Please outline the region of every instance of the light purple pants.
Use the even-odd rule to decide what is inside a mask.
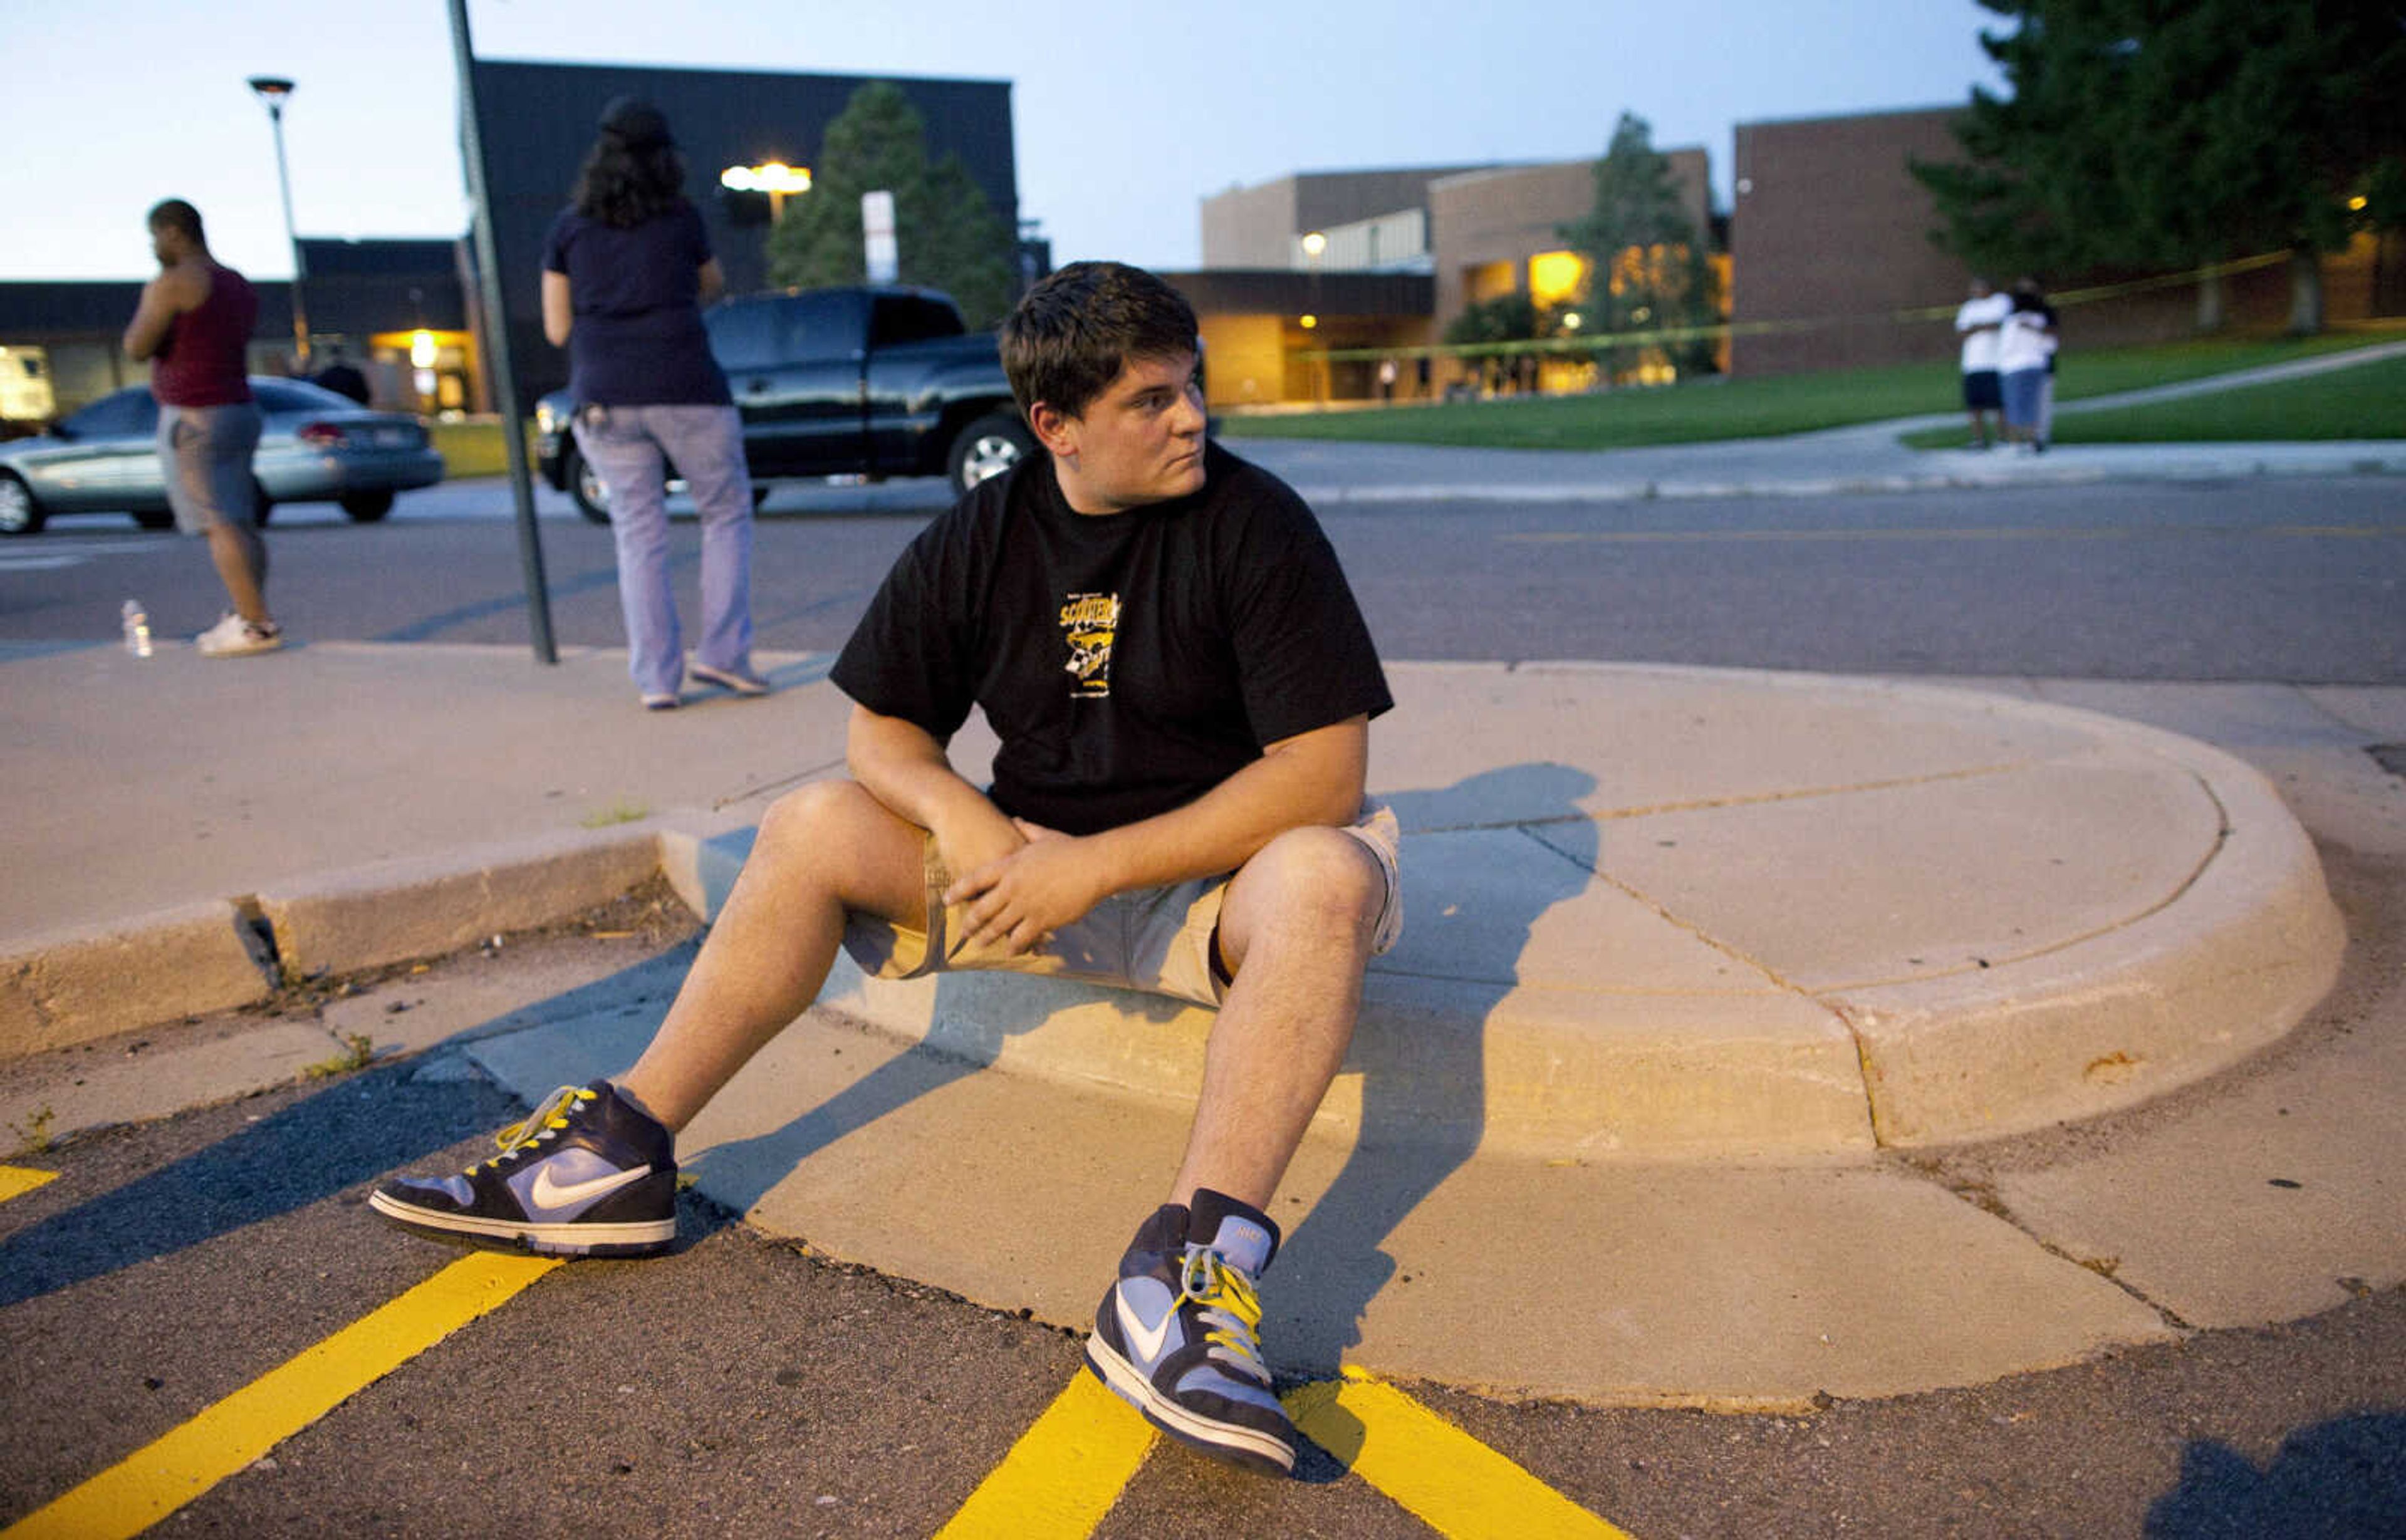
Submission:
[[[605,487],[615,541],[631,678],[640,693],[675,695],[682,685],[685,666],[679,620],[672,591],[663,458],[688,485],[701,525],[701,631],[695,656],[705,666],[733,671],[749,671],[752,635],[748,584],[752,533],[752,488],[742,447],[740,416],[731,405],[583,406],[573,420],[575,442]]]

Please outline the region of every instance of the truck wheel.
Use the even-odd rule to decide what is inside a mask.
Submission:
[[[966,492],[991,476],[1002,473],[1038,451],[1034,436],[1022,418],[1012,412],[993,412],[970,421],[954,441],[949,456],[949,478],[955,492]]]
[[[610,521],[606,488],[598,473],[581,455],[572,450],[567,452],[567,482],[573,499],[581,514],[590,521],[606,526]]]

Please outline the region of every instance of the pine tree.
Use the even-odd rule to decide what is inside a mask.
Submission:
[[[862,86],[827,129],[809,191],[790,201],[767,243],[770,279],[776,285],[807,288],[862,283],[866,276],[861,195],[883,189],[895,197],[899,280],[949,292],[972,329],[997,325],[1013,300],[1012,236],[955,154],[929,162],[923,119],[898,86],[878,80]]]
[[[1957,131],[1965,162],[1913,165],[1946,221],[1938,237],[1975,265],[1998,271],[2205,266],[2284,247],[2292,253],[2294,331],[2320,329],[2319,254],[2346,244],[2351,198],[2363,193],[2381,164],[2406,151],[2406,36],[2396,4],[2371,0],[1980,0],[1984,7],[2015,22],[2011,32],[1980,34],[2013,90],[2003,98],[1976,89]],[[2200,287],[2200,326],[2219,324],[2221,287],[2211,279]]]
[[[1620,117],[1604,156],[1594,164],[1594,203],[1586,218],[1558,229],[1558,236],[1585,259],[1588,276],[1579,304],[1582,330],[1613,332],[1637,329],[1710,327],[1720,319],[1717,280],[1700,233],[1688,215],[1668,159],[1651,148],[1649,123],[1626,110]],[[1685,372],[1710,368],[1715,354],[1711,341],[1691,341],[1666,348]],[[1600,360],[1609,374],[1616,348]]]

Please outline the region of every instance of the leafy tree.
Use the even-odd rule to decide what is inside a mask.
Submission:
[[[1617,332],[1638,329],[1709,327],[1720,321],[1718,281],[1700,233],[1688,215],[1668,159],[1651,148],[1649,123],[1626,110],[1620,117],[1606,151],[1594,167],[1594,203],[1586,218],[1557,229],[1559,237],[1586,260],[1588,277],[1577,306],[1585,331]],[[1709,338],[1669,345],[1665,348],[1685,373],[1712,368],[1715,352]],[[1600,360],[1609,376],[1616,348]]]
[[[998,323],[1014,298],[1013,238],[955,153],[929,162],[923,119],[899,87],[880,80],[861,86],[826,132],[809,191],[790,201],[766,244],[770,278],[776,285],[813,287],[862,283],[867,276],[860,195],[883,189],[895,196],[899,279],[951,293],[972,329]]]
[[[1966,161],[1913,165],[1946,221],[1939,238],[1975,265],[2001,271],[2209,265],[2256,252],[2286,248],[2292,253],[2294,331],[2320,329],[2319,253],[2346,244],[2350,197],[2363,193],[2378,167],[2406,149],[2406,32],[2392,0],[1981,0],[1986,8],[2016,22],[2011,32],[1980,34],[2013,90],[2005,98],[1976,89],[1956,132]],[[2200,290],[2200,326],[2220,324],[2221,287],[2211,277]]]
[[[1478,346],[1532,341],[1540,334],[1541,317],[1530,294],[1518,290],[1468,304],[1445,329],[1442,341],[1451,346]],[[1479,358],[1477,367],[1488,389],[1499,389],[1507,380],[1521,382],[1526,372],[1523,355],[1489,354]]]

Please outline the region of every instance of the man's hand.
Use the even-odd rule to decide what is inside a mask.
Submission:
[[[1061,926],[1080,919],[1109,893],[1085,841],[1020,820],[1013,826],[1025,841],[1014,850],[958,876],[943,897],[947,905],[965,905],[972,946],[998,945],[1013,955],[1026,953]]]

